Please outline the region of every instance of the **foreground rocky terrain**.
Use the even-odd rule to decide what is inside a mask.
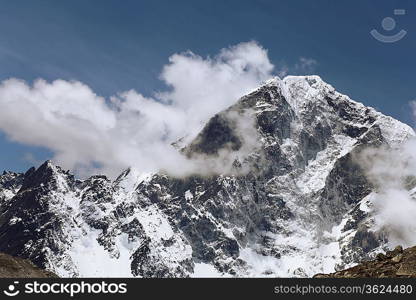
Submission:
[[[0,278],[56,278],[57,276],[51,272],[41,269],[28,260],[14,257],[0,252]]]
[[[394,250],[386,252],[386,254],[380,253],[377,255],[375,260],[364,262],[348,269],[329,274],[318,274],[313,277],[316,278],[364,278],[368,277],[373,278],[416,278],[416,247],[413,247],[403,250],[401,246],[397,246]]]
[[[305,277],[320,273],[329,273],[373,257],[388,247],[388,238],[384,231],[374,225],[372,202],[377,196],[377,189],[367,178],[357,159],[363,150],[372,147],[396,148],[416,134],[410,127],[350,99],[316,76],[273,78],[223,112],[212,117],[198,136],[186,145],[176,147],[192,161],[201,162],[200,171],[178,178],[165,173],[141,174],[132,169],[125,170],[115,181],[99,174],[82,180],[49,161],[24,173],[5,172],[0,178],[0,251],[15,256],[29,259],[39,266],[64,277],[102,276],[121,277],[155,277],[262,276]],[[218,173],[218,163],[223,167],[223,172]]]

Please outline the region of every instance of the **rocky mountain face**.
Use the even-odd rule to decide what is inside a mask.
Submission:
[[[46,270],[43,270],[36,266],[30,261],[25,259],[13,257],[4,253],[0,253],[0,278],[57,278],[57,276],[51,272]]]
[[[313,277],[316,278],[416,278],[416,247],[408,248],[404,250],[401,246],[397,246],[394,250],[385,252],[387,254],[379,253],[374,260],[365,262],[346,270],[343,270],[329,274],[318,274]]]
[[[139,277],[275,276],[304,277],[319,273],[328,273],[372,257],[387,246],[387,236],[374,228],[371,202],[375,189],[366,178],[357,158],[363,149],[377,146],[397,147],[415,134],[410,127],[350,99],[316,76],[273,78],[272,79],[212,118],[194,140],[179,150],[191,160],[197,158],[208,163],[200,172],[179,178],[162,173],[141,174],[133,169],[126,170],[114,182],[101,174],[82,181],[48,161],[37,169],[32,168],[24,174],[5,172],[0,178],[0,252],[29,259],[39,266],[64,277],[82,276]],[[221,174],[208,171],[213,160],[231,166]]]

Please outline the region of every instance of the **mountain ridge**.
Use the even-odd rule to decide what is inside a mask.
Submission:
[[[101,174],[80,180],[48,161],[37,169],[30,169],[26,174],[8,173],[0,176],[0,251],[30,259],[37,265],[50,270],[61,276],[130,276],[153,277],[216,276],[288,276],[303,277],[344,267],[372,257],[387,246],[385,233],[375,231],[371,211],[371,198],[375,190],[354,158],[365,148],[381,146],[397,147],[416,134],[410,127],[350,99],[316,76],[291,76],[283,79],[273,78],[209,120],[198,136],[181,150],[191,159],[196,159],[200,170],[178,178],[163,173],[141,174],[132,168],[123,172],[114,182]]]
[[[31,261],[24,259],[13,257],[4,253],[0,253],[0,278],[57,278],[58,276],[49,271],[43,270],[34,265]]]
[[[351,268],[345,270],[341,270],[330,274],[316,274],[314,278],[416,278],[416,247],[412,247],[405,249],[398,245],[395,249],[382,253],[377,254],[376,259],[371,261],[363,262]]]

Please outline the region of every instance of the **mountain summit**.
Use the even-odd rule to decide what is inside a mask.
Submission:
[[[62,277],[95,276],[109,277],[140,276],[144,277],[273,276],[306,277],[318,273],[330,273],[373,256],[387,246],[386,234],[374,227],[370,198],[375,190],[356,158],[365,148],[383,146],[396,148],[416,134],[409,126],[350,99],[316,76],[290,76],[283,79],[274,78],[210,119],[197,137],[177,151],[199,164],[197,170],[178,178],[160,171],[154,174],[141,174],[133,169],[126,170],[114,182],[101,174],[82,181],[48,161],[37,169],[31,169],[24,174],[5,172],[0,178],[0,252],[29,259],[40,267],[47,269]]]

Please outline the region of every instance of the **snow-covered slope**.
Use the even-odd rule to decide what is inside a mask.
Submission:
[[[274,78],[211,119],[194,141],[180,150],[191,159],[203,157],[206,162],[232,159],[231,169],[219,174],[201,171],[205,176],[194,174],[179,179],[165,174],[139,174],[132,169],[127,170],[113,182],[103,176],[95,176],[82,181],[49,162],[24,174],[6,173],[0,177],[0,251],[29,259],[61,276],[133,276],[156,277],[211,276],[309,276],[352,264],[370,256],[386,244],[383,233],[374,231],[371,210],[372,185],[368,182],[355,158],[358,153],[367,147],[382,146],[396,147],[415,134],[410,127],[352,100],[336,91],[317,76],[298,76],[281,79]]]
[[[6,203],[16,195],[20,188],[24,178],[24,174],[19,174],[17,173],[4,171],[2,175],[0,177],[0,205],[2,205]]]

